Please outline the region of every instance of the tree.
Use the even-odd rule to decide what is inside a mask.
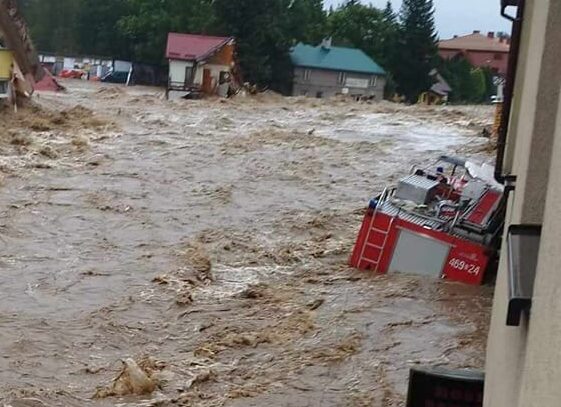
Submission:
[[[483,70],[479,68],[476,68],[471,70],[470,74],[472,86],[472,91],[470,96],[471,96],[469,101],[476,103],[480,103],[484,101],[486,93],[487,87],[485,74]]]
[[[471,74],[472,66],[464,57],[457,57],[456,58],[445,60],[441,60],[438,69],[441,74],[448,83],[452,89],[450,96],[450,102],[454,103],[465,102],[471,98],[472,82]]]
[[[164,62],[167,34],[172,31],[200,34],[205,34],[214,29],[216,22],[211,0],[125,0],[128,4],[128,14],[119,19],[118,24],[119,33],[131,43],[134,60],[156,63]]]
[[[360,49],[380,63],[384,59],[384,36],[387,30],[382,11],[372,6],[363,5],[357,0],[349,0],[339,8],[328,16],[328,27],[330,34],[338,44],[349,46]]]
[[[399,56],[397,50],[400,28],[397,14],[394,11],[391,1],[388,1],[383,12],[383,31],[381,38],[382,43],[380,45],[381,55],[379,61],[386,71],[386,85],[384,91],[385,98],[390,98],[394,96],[397,90],[397,85],[394,78],[393,73],[399,63]]]
[[[489,67],[477,68],[471,65],[468,60],[460,56],[451,59],[441,60],[438,65],[438,70],[450,85],[452,89],[450,96],[450,102],[455,103],[486,103],[495,92],[495,86],[493,82],[494,73]]]
[[[429,89],[433,83],[430,73],[434,66],[437,54],[437,38],[434,17],[434,6],[432,0],[404,0],[400,14],[401,25],[398,45],[399,61],[394,68],[394,73],[398,86],[398,91],[411,103],[415,103],[421,93]]]
[[[287,92],[290,86],[291,70],[289,51],[293,41],[288,31],[289,25],[289,7],[292,2],[288,0],[260,0],[256,2],[252,0],[214,0],[214,9],[218,19],[221,23],[223,33],[235,37],[237,42],[237,52],[241,70],[244,80],[264,87],[269,86],[278,91]]]
[[[132,44],[132,52],[135,59],[153,63],[163,61],[167,34],[171,29],[171,18],[169,12],[169,0],[163,0],[158,8],[155,0],[128,0],[129,6],[132,12],[119,20],[118,25],[119,31]]]
[[[132,55],[132,48],[130,43],[123,33],[118,28],[118,21],[129,14],[130,8],[127,0],[81,0],[82,4],[78,12],[77,21],[76,33],[78,41],[78,51],[83,54],[91,54],[125,59],[129,59]]]
[[[396,13],[394,12],[392,4],[390,0],[388,0],[384,9],[383,14],[383,18],[387,25],[395,27],[398,26],[398,17]]]
[[[336,10],[329,13],[328,18],[328,27],[332,36],[337,43],[361,49],[383,67],[387,73],[385,95],[390,98],[396,92],[396,86],[392,73],[397,65],[401,63],[398,53],[398,39],[400,32],[398,17],[394,11],[389,0],[383,11],[371,6],[364,5],[356,0],[349,0]]]
[[[288,7],[288,25],[286,34],[291,37],[293,42],[303,42],[309,44],[315,44],[320,42],[327,34],[327,17],[324,9],[323,0],[293,0]]]
[[[26,19],[36,48],[41,51],[71,54],[78,52],[78,40],[75,34],[78,12],[81,7],[82,0],[20,0],[18,3],[22,12]]]

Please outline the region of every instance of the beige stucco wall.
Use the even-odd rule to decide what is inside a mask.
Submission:
[[[550,169],[552,176],[547,187],[547,195],[542,236],[533,302],[529,326],[528,340],[523,368],[520,372],[521,379],[521,389],[518,407],[559,407],[561,403],[561,259],[561,218],[560,214],[561,206],[561,177],[552,175],[561,174],[561,110],[557,110],[557,117],[555,139],[551,150],[552,162]]]
[[[516,213],[520,212],[522,221],[526,223],[541,223],[544,210],[546,188],[549,176],[550,155],[556,123],[555,119],[559,97],[559,84],[561,80],[561,2],[549,0],[533,0],[532,12],[531,36],[529,45],[527,70],[523,85],[528,90],[522,103],[528,107],[522,111],[519,117],[520,127],[517,140],[521,140],[521,146],[516,148],[515,161],[518,165],[514,170],[521,178],[517,184],[517,191],[529,199],[518,199],[515,205]]]
[[[561,253],[561,225],[556,225],[561,203],[560,197],[555,196],[557,187],[561,192],[561,145],[558,115],[561,78],[561,2],[550,0],[528,0],[521,50],[521,56],[509,136],[507,164],[517,178],[515,191],[511,196],[506,220],[507,224],[536,223],[547,225],[543,239],[550,239],[541,250],[537,282],[535,303],[529,320],[523,321],[520,327],[506,327],[508,292],[506,250],[503,250],[495,293],[492,321],[487,356],[485,402],[485,407],[526,407],[533,406],[548,407],[561,406],[561,385],[557,384],[561,373],[561,264],[554,252]]]

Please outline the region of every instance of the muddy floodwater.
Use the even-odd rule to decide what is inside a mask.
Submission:
[[[347,263],[368,199],[408,172],[413,164],[430,164],[441,154],[484,154],[488,142],[478,134],[491,120],[492,110],[486,107],[428,108],[313,100],[265,95],[234,100],[164,101],[160,89],[122,87],[66,81],[67,93],[38,95],[33,106],[16,113],[0,112],[0,331],[0,405],[5,406],[404,406],[409,368],[424,365],[458,368],[482,368],[492,289],[488,287],[470,287],[406,275],[378,276],[349,269]],[[127,358],[137,362],[157,386],[149,395],[125,395],[115,384]]]

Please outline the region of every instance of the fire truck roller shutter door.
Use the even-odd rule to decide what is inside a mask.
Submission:
[[[399,236],[393,255],[389,270],[391,272],[395,271],[399,272],[426,275],[438,278],[442,275],[451,247],[447,244],[432,238],[423,236],[407,230],[401,229]]]

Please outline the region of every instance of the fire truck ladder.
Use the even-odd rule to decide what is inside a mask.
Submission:
[[[382,257],[387,244],[388,238],[395,220],[399,215],[399,211],[393,216],[387,229],[388,230],[379,229],[374,227],[375,219],[379,209],[385,202],[389,198],[392,191],[387,188],[381,194],[371,219],[368,231],[366,235],[365,242],[361,250],[361,254],[359,260],[359,266],[364,260],[371,264],[375,265],[374,272],[378,272]],[[375,261],[369,258],[365,257],[365,252],[367,247],[373,248],[379,251],[377,258]],[[378,233],[379,235],[383,235],[383,241],[381,246],[370,243],[370,238],[373,233]]]

